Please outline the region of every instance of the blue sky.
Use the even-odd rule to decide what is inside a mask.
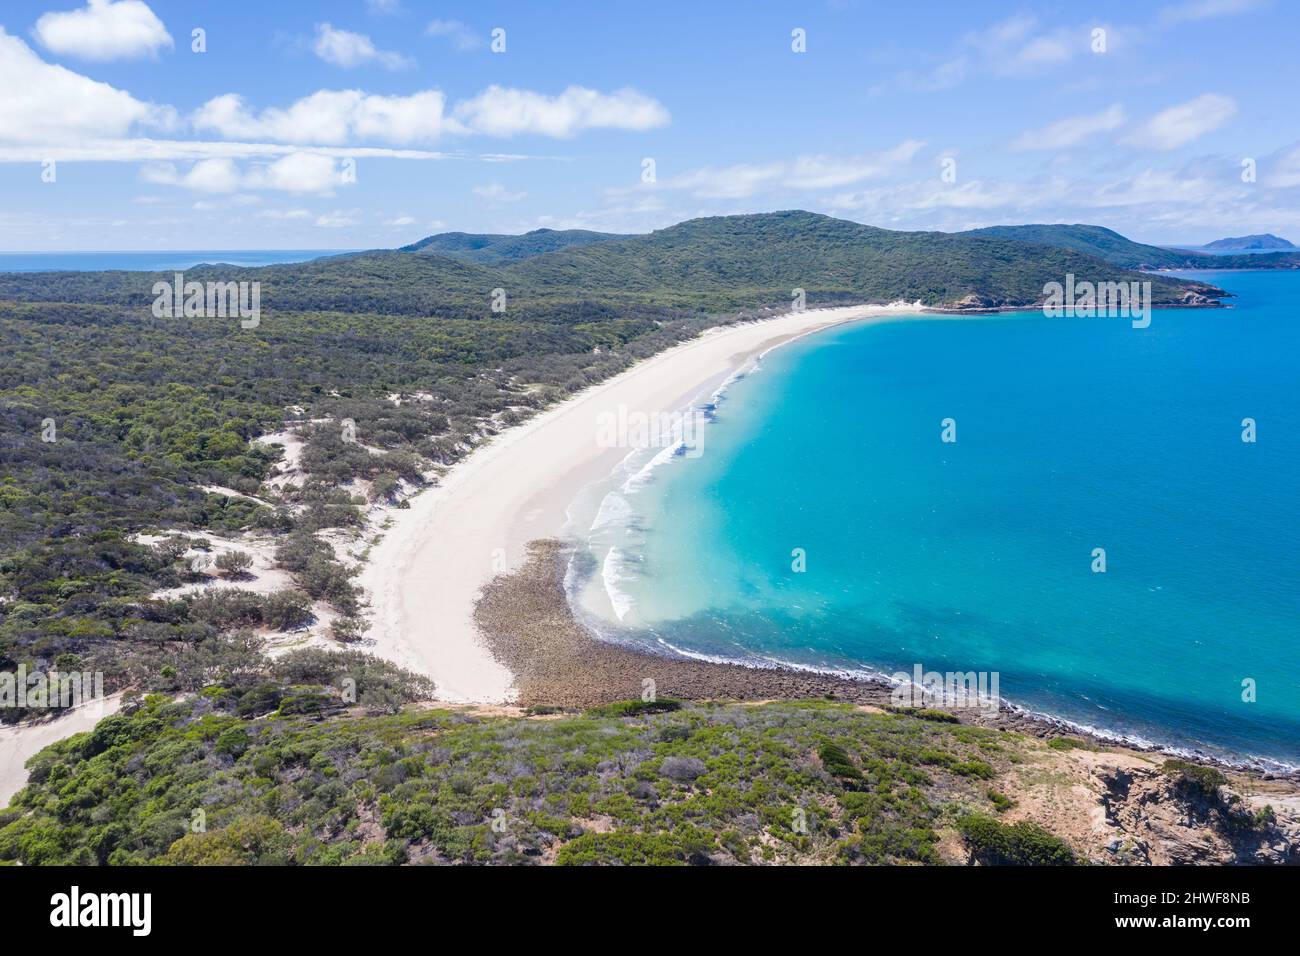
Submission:
[[[1104,224],[1143,241],[1174,244],[1270,230],[1300,242],[1300,122],[1295,104],[1300,4],[1275,0],[1169,0],[1165,2],[698,2],[433,3],[416,0],[323,0],[311,3],[157,0],[6,0],[0,18],[0,251],[389,247],[445,230],[519,232],[543,226],[641,232],[700,215],[804,208],[890,228],[958,229],[1005,222],[1077,221]],[[204,30],[206,52],[192,52],[194,29]],[[806,52],[792,50],[795,29],[805,31]],[[504,52],[492,50],[497,29],[504,31]],[[1253,161],[1254,181],[1242,180],[1245,160]]]

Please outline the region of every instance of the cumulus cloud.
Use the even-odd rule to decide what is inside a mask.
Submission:
[[[196,111],[192,118],[195,128],[234,138],[255,138],[303,144],[341,144],[356,138],[403,144],[436,139],[445,129],[445,98],[440,91],[425,91],[405,96],[388,96],[365,93],[359,90],[329,91],[322,90],[298,100],[286,109],[270,108],[254,113],[238,94],[227,94],[211,99]]]
[[[444,159],[448,154],[420,147],[446,136],[537,134],[564,137],[595,128],[643,129],[669,121],[667,111],[655,100],[628,89],[609,94],[574,86],[557,96],[493,86],[451,111],[442,91],[426,90],[406,95],[379,95],[355,89],[317,91],[283,107],[255,108],[236,93],[215,96],[183,119],[173,107],[145,102],[125,91],[44,60],[21,39],[0,28],[0,162],[138,162],[167,163],[283,157],[301,153],[338,158]],[[511,161],[528,157],[501,153],[479,155],[482,161]],[[222,166],[210,165],[194,175],[213,175]],[[175,138],[181,130],[195,138]]]
[[[1169,108],[1157,114],[1142,124],[1126,138],[1126,142],[1140,147],[1159,150],[1170,150],[1180,147],[1221,126],[1237,113],[1236,102],[1228,96],[1207,93],[1187,102]]]
[[[178,186],[204,192],[229,193],[239,188],[242,180],[238,167],[231,159],[205,159],[193,164],[188,171],[181,173],[173,163],[146,166],[140,173],[146,182],[162,185]]]
[[[140,174],[147,182],[212,193],[231,193],[241,190],[271,190],[298,193],[329,193],[344,181],[335,158],[312,153],[294,153],[268,163],[255,163],[244,169],[230,158],[210,158],[196,162],[183,172],[173,163],[158,163],[145,166]]]
[[[61,66],[44,62],[23,40],[8,34],[0,26],[0,141],[60,143],[88,138],[124,136],[137,126],[167,127],[175,121],[174,111],[138,100],[126,92],[76,73]]]
[[[312,47],[314,53],[323,61],[345,68],[350,68],[375,63],[389,70],[398,70],[414,67],[414,60],[399,53],[377,49],[367,35],[334,28],[329,22],[316,24],[316,35]]]
[[[41,44],[53,53],[73,56],[95,61],[105,61],[155,55],[163,48],[173,48],[174,42],[163,23],[143,0],[89,0],[86,7],[74,11],[46,13],[38,19],[33,32]]]
[[[1100,134],[1118,129],[1125,121],[1125,113],[1122,105],[1116,104],[1098,113],[1065,118],[1040,129],[1024,132],[1012,142],[1011,147],[1018,150],[1055,150],[1074,146]]]
[[[465,130],[486,135],[506,137],[518,134],[534,134],[566,139],[584,130],[598,128],[645,130],[666,125],[670,119],[668,111],[657,101],[634,90],[624,89],[607,94],[580,86],[571,86],[558,95],[552,96],[532,91],[492,85],[477,96],[457,104],[453,115]]]

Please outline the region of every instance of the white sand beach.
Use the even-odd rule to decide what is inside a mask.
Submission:
[[[771,319],[711,329],[696,338],[657,355],[502,434],[451,469],[439,486],[413,498],[410,510],[394,512],[393,525],[373,549],[360,580],[371,602],[373,653],[434,679],[437,698],[452,701],[495,703],[511,700],[513,677],[483,646],[473,622],[473,609],[482,587],[496,574],[513,570],[522,562],[528,541],[557,535],[565,525],[567,508],[585,486],[604,477],[630,452],[628,447],[603,447],[598,438],[601,416],[617,415],[620,407],[649,415],[677,412],[717,387],[755,355],[801,335],[846,322],[885,321],[921,314],[920,304],[889,304],[803,311]]]

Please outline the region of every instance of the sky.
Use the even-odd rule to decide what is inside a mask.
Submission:
[[[887,228],[956,230],[1000,223],[1081,222],[1103,224],[1145,243],[1196,244],[1227,236],[1271,231],[1300,243],[1299,3],[1288,0],[1167,0],[1111,2],[940,2],[697,0],[440,3],[417,0],[316,0],[310,3],[233,0],[5,0],[0,9],[0,251],[347,249],[397,246],[442,230],[519,233],[541,227],[640,233],[699,216],[801,208]]]

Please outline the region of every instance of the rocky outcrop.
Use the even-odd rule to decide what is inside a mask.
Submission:
[[[1300,864],[1300,823],[1288,813],[1270,814],[1226,787],[1215,796],[1194,795],[1180,789],[1175,778],[1160,770],[1098,762],[1091,771],[1100,788],[1105,827],[1111,832],[1104,844],[1105,861],[1121,864],[1186,865]]]

